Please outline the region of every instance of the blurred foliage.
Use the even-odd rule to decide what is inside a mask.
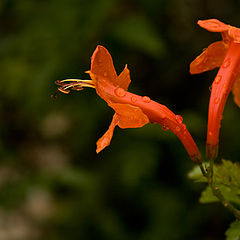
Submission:
[[[240,222],[238,221],[233,223],[232,223],[230,227],[226,233],[227,239],[228,240],[235,240],[240,238]]]
[[[239,26],[240,18],[238,11],[240,3],[233,0],[223,1],[219,5],[218,1],[188,0],[179,1],[175,0],[49,0],[1,0],[0,5],[0,67],[1,77],[0,100],[0,191],[0,239],[9,240],[30,240],[46,238],[50,240],[74,239],[138,239],[143,240],[166,239],[170,240],[193,239],[222,239],[232,217],[219,206],[197,204],[199,193],[203,186],[191,183],[186,177],[187,172],[193,165],[180,143],[173,134],[163,131],[156,125],[148,125],[141,129],[116,130],[111,145],[99,155],[95,155],[95,141],[104,133],[111,121],[112,112],[92,89],[73,93],[69,96],[59,94],[56,100],[49,98],[56,90],[54,80],[68,78],[88,78],[84,71],[89,69],[90,58],[97,44],[102,44],[111,52],[118,73],[127,63],[131,71],[132,83],[129,91],[148,96],[166,105],[177,114],[181,114],[190,131],[204,153],[207,111],[209,90],[215,71],[191,77],[188,72],[189,63],[209,44],[220,37],[196,27],[197,19],[216,18],[235,26]],[[238,121],[239,109],[234,105],[230,96],[223,119],[220,154],[235,161],[239,160]]]
[[[235,163],[232,163],[231,161],[223,159],[221,164],[215,164],[213,170],[214,168],[214,176],[213,180],[216,187],[218,187],[227,201],[231,202],[240,206],[240,178],[239,180],[240,172],[240,168],[239,164]],[[213,194],[211,189],[208,185],[207,187],[202,193],[200,200],[201,203],[208,203],[217,202],[219,201]],[[197,182],[207,182],[207,179],[203,177],[199,168],[195,167],[188,175],[189,177]]]
[[[220,190],[226,201],[234,205],[239,209],[240,203],[240,182],[239,178],[240,172],[240,165],[236,163],[232,163],[231,161],[227,160],[222,160],[222,164],[215,164],[213,168],[214,172],[213,178],[214,186]],[[202,203],[208,203],[219,202],[219,198],[215,197],[212,191],[212,188],[208,185],[202,192],[201,196],[199,200]],[[227,240],[240,239],[240,227],[239,221],[231,224],[230,228],[226,232]],[[196,182],[207,182],[207,179],[203,177],[199,168],[195,167],[189,172],[188,176]]]

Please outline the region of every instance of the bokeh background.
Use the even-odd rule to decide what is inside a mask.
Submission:
[[[96,94],[91,88],[80,92],[72,92],[68,95],[60,94],[55,101],[50,96],[56,91],[55,80],[69,78],[90,78],[84,72],[90,68],[90,58],[98,43],[104,46],[111,52],[118,74],[126,63],[131,71],[132,82],[128,90],[141,95],[146,95],[167,106],[177,114],[181,114],[204,156],[205,145],[209,89],[216,71],[209,72],[193,76],[189,75],[189,63],[206,47],[212,42],[220,39],[220,34],[207,32],[196,25],[198,19],[216,18],[235,26],[240,26],[239,1],[233,0],[220,1],[214,0],[78,0],[0,0],[0,198],[0,240],[33,240],[38,239],[61,240],[93,239],[116,240],[156,240],[160,239],[173,240],[189,239],[202,240],[215,240],[224,239],[224,233],[233,218],[220,204],[201,205],[198,201],[203,185],[193,182],[186,176],[193,165],[181,143],[171,132],[163,132],[160,126],[149,124],[140,129],[123,129],[116,128],[111,145],[97,156],[95,152],[95,143],[109,126],[113,112]],[[230,95],[222,124],[220,156],[238,162],[240,143],[238,136],[240,129],[238,118],[240,114]]]

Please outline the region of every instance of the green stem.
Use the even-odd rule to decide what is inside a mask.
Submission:
[[[210,186],[215,197],[217,197],[223,205],[225,207],[231,212],[233,213],[236,218],[236,219],[240,220],[240,210],[239,210],[233,206],[230,202],[226,200],[221,191],[215,184],[214,177],[214,158],[210,159],[210,164],[207,173],[201,169],[202,171],[204,176],[207,177],[209,186]],[[201,168],[201,166],[199,167]]]

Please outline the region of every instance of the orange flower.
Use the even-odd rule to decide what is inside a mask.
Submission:
[[[223,23],[215,19],[211,19],[207,20],[199,20],[198,24],[209,31],[214,32],[220,32],[222,36],[223,40],[212,43],[207,49],[190,64],[190,73],[193,74],[199,73],[213,69],[220,66],[220,68],[214,81],[212,87],[209,105],[207,139],[207,153],[208,157],[213,159],[217,157],[218,153],[219,135],[221,121],[224,108],[227,98],[231,90],[233,91],[234,99],[237,105],[240,107],[240,74],[239,76],[240,68],[240,29]]]
[[[201,155],[195,143],[185,125],[181,116],[176,115],[163,105],[151,100],[149,97],[145,96],[144,97],[136,95],[127,91],[129,85],[131,81],[130,78],[130,74],[126,65],[121,74],[117,76],[111,56],[105,48],[101,46],[97,46],[97,47],[91,58],[91,68],[88,72],[92,80],[87,80],[69,79],[57,82],[61,87],[57,89],[64,93],[69,93],[70,89],[77,90],[82,90],[83,87],[90,87],[95,88],[98,95],[107,102],[110,107],[115,111],[112,121],[108,130],[97,142],[97,153],[98,153],[110,144],[114,129],[117,125],[121,128],[136,128],[141,127],[150,122],[158,123],[162,125],[163,130],[171,130],[181,140],[192,160],[196,163],[201,163]]]

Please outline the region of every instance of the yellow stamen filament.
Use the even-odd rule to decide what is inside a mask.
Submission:
[[[59,80],[55,82],[56,84],[62,86],[58,88],[58,92],[59,91],[63,93],[68,94],[72,88],[73,91],[74,90],[80,91],[81,90],[85,87],[95,88],[95,86],[92,80],[88,80],[74,79],[67,79],[63,80]],[[55,98],[57,92],[52,96]]]

